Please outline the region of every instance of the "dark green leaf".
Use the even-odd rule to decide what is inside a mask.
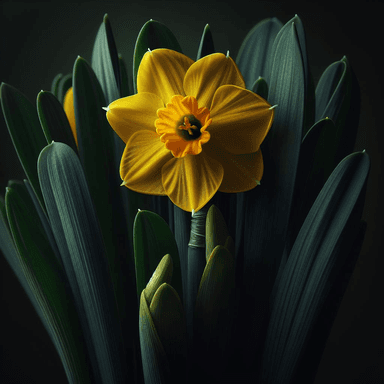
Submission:
[[[195,362],[200,373],[207,383],[216,382],[225,382],[228,366],[231,362],[229,359],[231,352],[229,344],[234,313],[235,285],[235,267],[234,258],[224,246],[218,245],[213,251],[207,263],[202,276],[196,301],[194,327],[194,342]]]
[[[107,14],[105,14],[103,21],[99,28],[93,48],[91,65],[102,87],[107,104],[109,104],[113,101],[121,97],[121,83],[119,59],[118,56],[115,42],[110,22]]]
[[[42,91],[38,94],[37,101],[37,108],[39,119],[45,135],[47,142],[56,141],[65,143],[68,145],[77,153],[77,147],[69,122],[61,104],[58,100],[51,92]]]
[[[135,46],[133,60],[133,79],[134,93],[137,94],[137,73],[142,58],[148,49],[153,50],[159,48],[166,48],[180,52],[182,52],[181,48],[176,38],[167,26],[151,19],[143,25],[138,35]]]
[[[215,52],[214,48],[214,44],[211,31],[209,25],[210,24],[206,24],[203,33],[198,50],[197,54],[196,61],[205,56],[211,54]]]
[[[71,86],[72,88],[72,74],[70,73],[62,77],[59,82],[57,92],[57,96],[55,95],[61,104],[65,101],[64,100],[66,93]]]
[[[124,60],[120,54],[118,56],[120,69],[121,83],[121,97],[125,97],[133,94],[133,90],[131,89],[132,83],[127,71],[126,64]]]
[[[322,119],[315,124],[307,133],[304,138],[301,147],[295,189],[293,204],[294,209],[292,210],[287,243],[288,250],[289,252],[297,235],[309,211],[318,195],[334,168],[334,160],[336,148],[335,144],[336,130],[334,123],[331,119]]]
[[[142,364],[145,382],[147,384],[156,384],[167,383],[166,379],[171,373],[167,357],[154,325],[148,304],[145,298],[144,292],[142,292],[140,298],[139,323],[140,344],[141,350]]]
[[[268,85],[264,78],[260,77],[255,81],[251,89],[252,91],[253,92],[259,95],[265,99],[266,101],[268,97]]]
[[[326,69],[320,79],[316,89],[316,120],[327,117],[333,120],[336,126],[336,138],[334,144],[336,147],[336,152],[333,159],[334,167],[346,156],[353,151],[354,145],[356,138],[360,113],[360,89],[355,75],[346,57],[340,61],[332,64]]]
[[[164,283],[170,284],[171,282],[173,271],[173,262],[171,256],[167,253],[161,260],[155,270],[148,283],[143,291],[146,299],[149,304],[152,300],[158,288]]]
[[[297,366],[296,373],[293,379],[293,383],[314,383],[316,374],[329,336],[348,285],[352,275],[363,244],[367,223],[362,221],[359,226],[358,232],[353,240],[353,245],[348,244],[348,248],[341,251],[346,255],[344,263],[340,268],[339,273],[333,278],[334,282],[319,312],[318,317],[315,321],[307,343],[307,347],[302,355],[300,360]],[[348,254],[349,249],[351,249],[350,254]]]
[[[369,156],[364,152],[350,154],[338,165],[324,186],[309,213],[299,233],[277,286],[266,343],[263,370],[263,382],[284,383],[290,383],[297,366],[298,361],[326,297],[347,255],[351,252],[354,239],[359,228],[356,224],[360,220],[366,185],[370,164]]]
[[[92,375],[87,364],[85,345],[74,303],[73,297],[66,282],[67,280],[63,269],[50,245],[42,224],[35,209],[32,201],[24,185],[12,183],[12,187],[8,187],[5,200],[8,219],[19,257],[19,261],[30,288],[38,302],[50,334],[63,364],[69,383],[76,383],[80,382],[93,383]]]
[[[271,54],[273,42],[278,32],[279,32],[283,25],[276,17],[265,19],[256,24],[248,33],[241,45],[236,60],[236,62],[243,76],[246,83],[246,87],[250,89],[259,76],[269,79],[269,71],[268,67],[272,65],[270,56]]]
[[[60,73],[54,77],[54,78],[51,85],[51,93],[55,95],[57,98],[58,94],[58,89],[59,83],[61,79],[64,76]]]
[[[19,261],[21,257],[15,245],[9,226],[8,219],[6,213],[5,202],[3,196],[0,196],[0,249],[17,278],[25,291],[44,326],[53,341],[52,333],[46,321],[40,306],[25,277],[22,266]]]
[[[40,202],[43,201],[37,174],[36,164],[40,151],[46,146],[47,141],[41,128],[35,108],[25,95],[10,85],[2,83],[0,91],[1,104],[6,123],[14,146],[25,173]]]
[[[167,283],[163,283],[157,290],[153,298],[149,307],[153,322],[160,340],[164,349],[170,368],[170,376],[166,378],[166,383],[174,384],[185,383],[187,380],[187,332],[185,315],[180,298],[174,288]]]
[[[305,102],[305,81],[302,56],[294,18],[280,30],[273,44],[271,61],[272,67],[269,85],[269,102],[273,105],[277,105],[273,125],[261,147],[264,160],[264,174],[260,185],[248,192],[238,194],[238,222],[236,234],[236,246],[237,262],[243,263],[243,275],[239,281],[242,286],[242,308],[244,315],[254,324],[251,332],[239,336],[239,340],[245,341],[245,350],[255,351],[244,356],[247,375],[254,375],[255,361],[259,361],[264,334],[263,329],[268,307],[267,298],[272,287],[284,249],[293,195],[301,143]],[[240,324],[238,328],[240,333],[242,329]]]
[[[59,264],[63,267],[63,262],[54,237],[51,226],[48,219],[47,215],[45,211],[39,202],[28,180],[24,180],[24,184],[30,197],[32,201],[41,223],[44,229],[45,234],[52,250],[54,253]]]
[[[218,208],[212,204],[208,211],[206,219],[206,232],[205,230],[206,238],[206,258],[207,262],[210,257],[213,250],[219,245],[225,246],[224,245],[229,235],[228,229],[226,223],[222,214]]]
[[[99,224],[86,181],[79,159],[70,147],[62,143],[54,143],[45,147],[38,160],[39,177],[43,194],[52,228],[63,262],[68,279],[77,302],[77,309],[83,321],[82,326],[89,325],[86,331],[86,340],[92,342],[94,355],[90,359],[94,366],[95,372],[100,371],[101,382],[116,383],[125,382],[128,372],[128,368],[125,353],[125,343],[122,336],[120,318],[116,304],[113,285],[108,264],[107,254]]]
[[[181,296],[183,291],[182,285],[179,254],[176,242],[173,234],[164,219],[155,213],[148,211],[142,210],[137,213],[134,225],[134,248],[136,271],[136,284],[138,296],[143,291],[163,256],[169,253],[173,261],[173,279],[172,284]]]

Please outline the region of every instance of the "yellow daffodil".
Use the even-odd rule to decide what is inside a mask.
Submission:
[[[270,104],[260,96],[246,89],[243,78],[232,58],[220,53],[211,54],[195,62],[183,54],[167,49],[156,49],[145,54],[140,64],[137,79],[138,94],[116,100],[106,108],[108,122],[126,145],[121,161],[120,174],[124,185],[137,192],[155,195],[168,195],[173,203],[186,211],[198,211],[209,201],[218,190],[224,192],[240,192],[250,190],[260,183],[263,172],[263,162],[260,146],[272,124],[274,111]]]

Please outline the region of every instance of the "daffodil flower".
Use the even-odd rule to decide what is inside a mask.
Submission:
[[[181,53],[167,49],[156,49],[145,54],[140,64],[137,79],[137,94],[116,100],[107,107],[107,118],[111,126],[126,145],[121,161],[120,174],[125,186],[140,193],[156,195],[167,195],[175,205],[186,211],[198,211],[209,201],[218,190],[224,192],[240,192],[249,190],[259,185],[263,172],[263,162],[260,146],[271,126],[275,112],[268,102],[258,95],[246,89],[244,80],[237,66],[230,56],[218,53],[206,56],[195,62]]]

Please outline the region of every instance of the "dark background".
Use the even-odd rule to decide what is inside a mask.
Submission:
[[[202,31],[207,22],[211,25],[216,51],[224,53],[228,50],[235,59],[241,42],[251,28],[262,19],[275,16],[285,23],[297,13],[301,19],[307,34],[307,47],[310,66],[316,83],[327,66],[346,55],[355,71],[361,87],[362,107],[356,150],[366,149],[372,162],[363,219],[368,223],[367,233],[361,254],[327,343],[315,383],[384,383],[383,280],[384,263],[382,254],[384,205],[382,200],[383,192],[381,168],[382,162],[380,145],[383,141],[383,128],[379,116],[383,113],[382,80],[382,26],[383,4],[379,2],[352,2],[343,9],[330,2],[315,3],[239,1],[217,2],[209,1],[141,1],[135,2],[37,3],[1,2],[0,39],[0,80],[19,89],[34,103],[39,90],[50,90],[51,82],[57,73],[69,73],[78,54],[90,62],[93,43],[104,14],[108,13],[114,33],[118,50],[130,64],[137,35],[143,24],[151,18],[167,25],[177,37],[185,54],[195,59]],[[0,342],[2,349],[0,382],[13,384],[66,383],[66,378],[58,356],[47,334],[12,271],[4,258],[0,255],[1,291],[1,313]],[[24,175],[2,117],[0,117],[0,193],[4,194],[8,179],[22,179]]]

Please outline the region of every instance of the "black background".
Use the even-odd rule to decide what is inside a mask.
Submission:
[[[307,49],[312,73],[316,84],[326,67],[346,55],[355,71],[362,91],[362,108],[356,150],[366,149],[372,162],[363,219],[369,224],[362,251],[331,333],[320,365],[315,384],[330,383],[384,383],[384,316],[383,312],[384,272],[382,245],[384,205],[382,201],[383,192],[381,168],[382,162],[380,145],[383,141],[383,129],[380,117],[383,112],[382,81],[382,56],[383,47],[382,18],[384,7],[381,2],[350,2],[346,8],[329,2],[315,3],[239,1],[218,2],[208,1],[144,1],[64,3],[35,2],[29,3],[1,2],[0,41],[0,80],[19,89],[34,103],[39,90],[50,90],[51,81],[57,73],[69,73],[78,54],[90,62],[93,43],[104,14],[108,12],[118,49],[128,64],[132,60],[133,50],[137,35],[143,24],[151,18],[167,25],[178,39],[185,54],[195,59],[202,31],[207,22],[211,25],[216,51],[226,53],[228,49],[232,58],[236,57],[240,44],[250,29],[263,18],[277,16],[284,24],[296,14],[302,19],[307,36]],[[1,290],[1,313],[0,342],[2,349],[0,382],[16,384],[66,383],[66,377],[55,349],[28,299],[4,258],[0,256]],[[24,175],[2,117],[0,117],[0,193],[4,194],[8,179],[22,179]]]

